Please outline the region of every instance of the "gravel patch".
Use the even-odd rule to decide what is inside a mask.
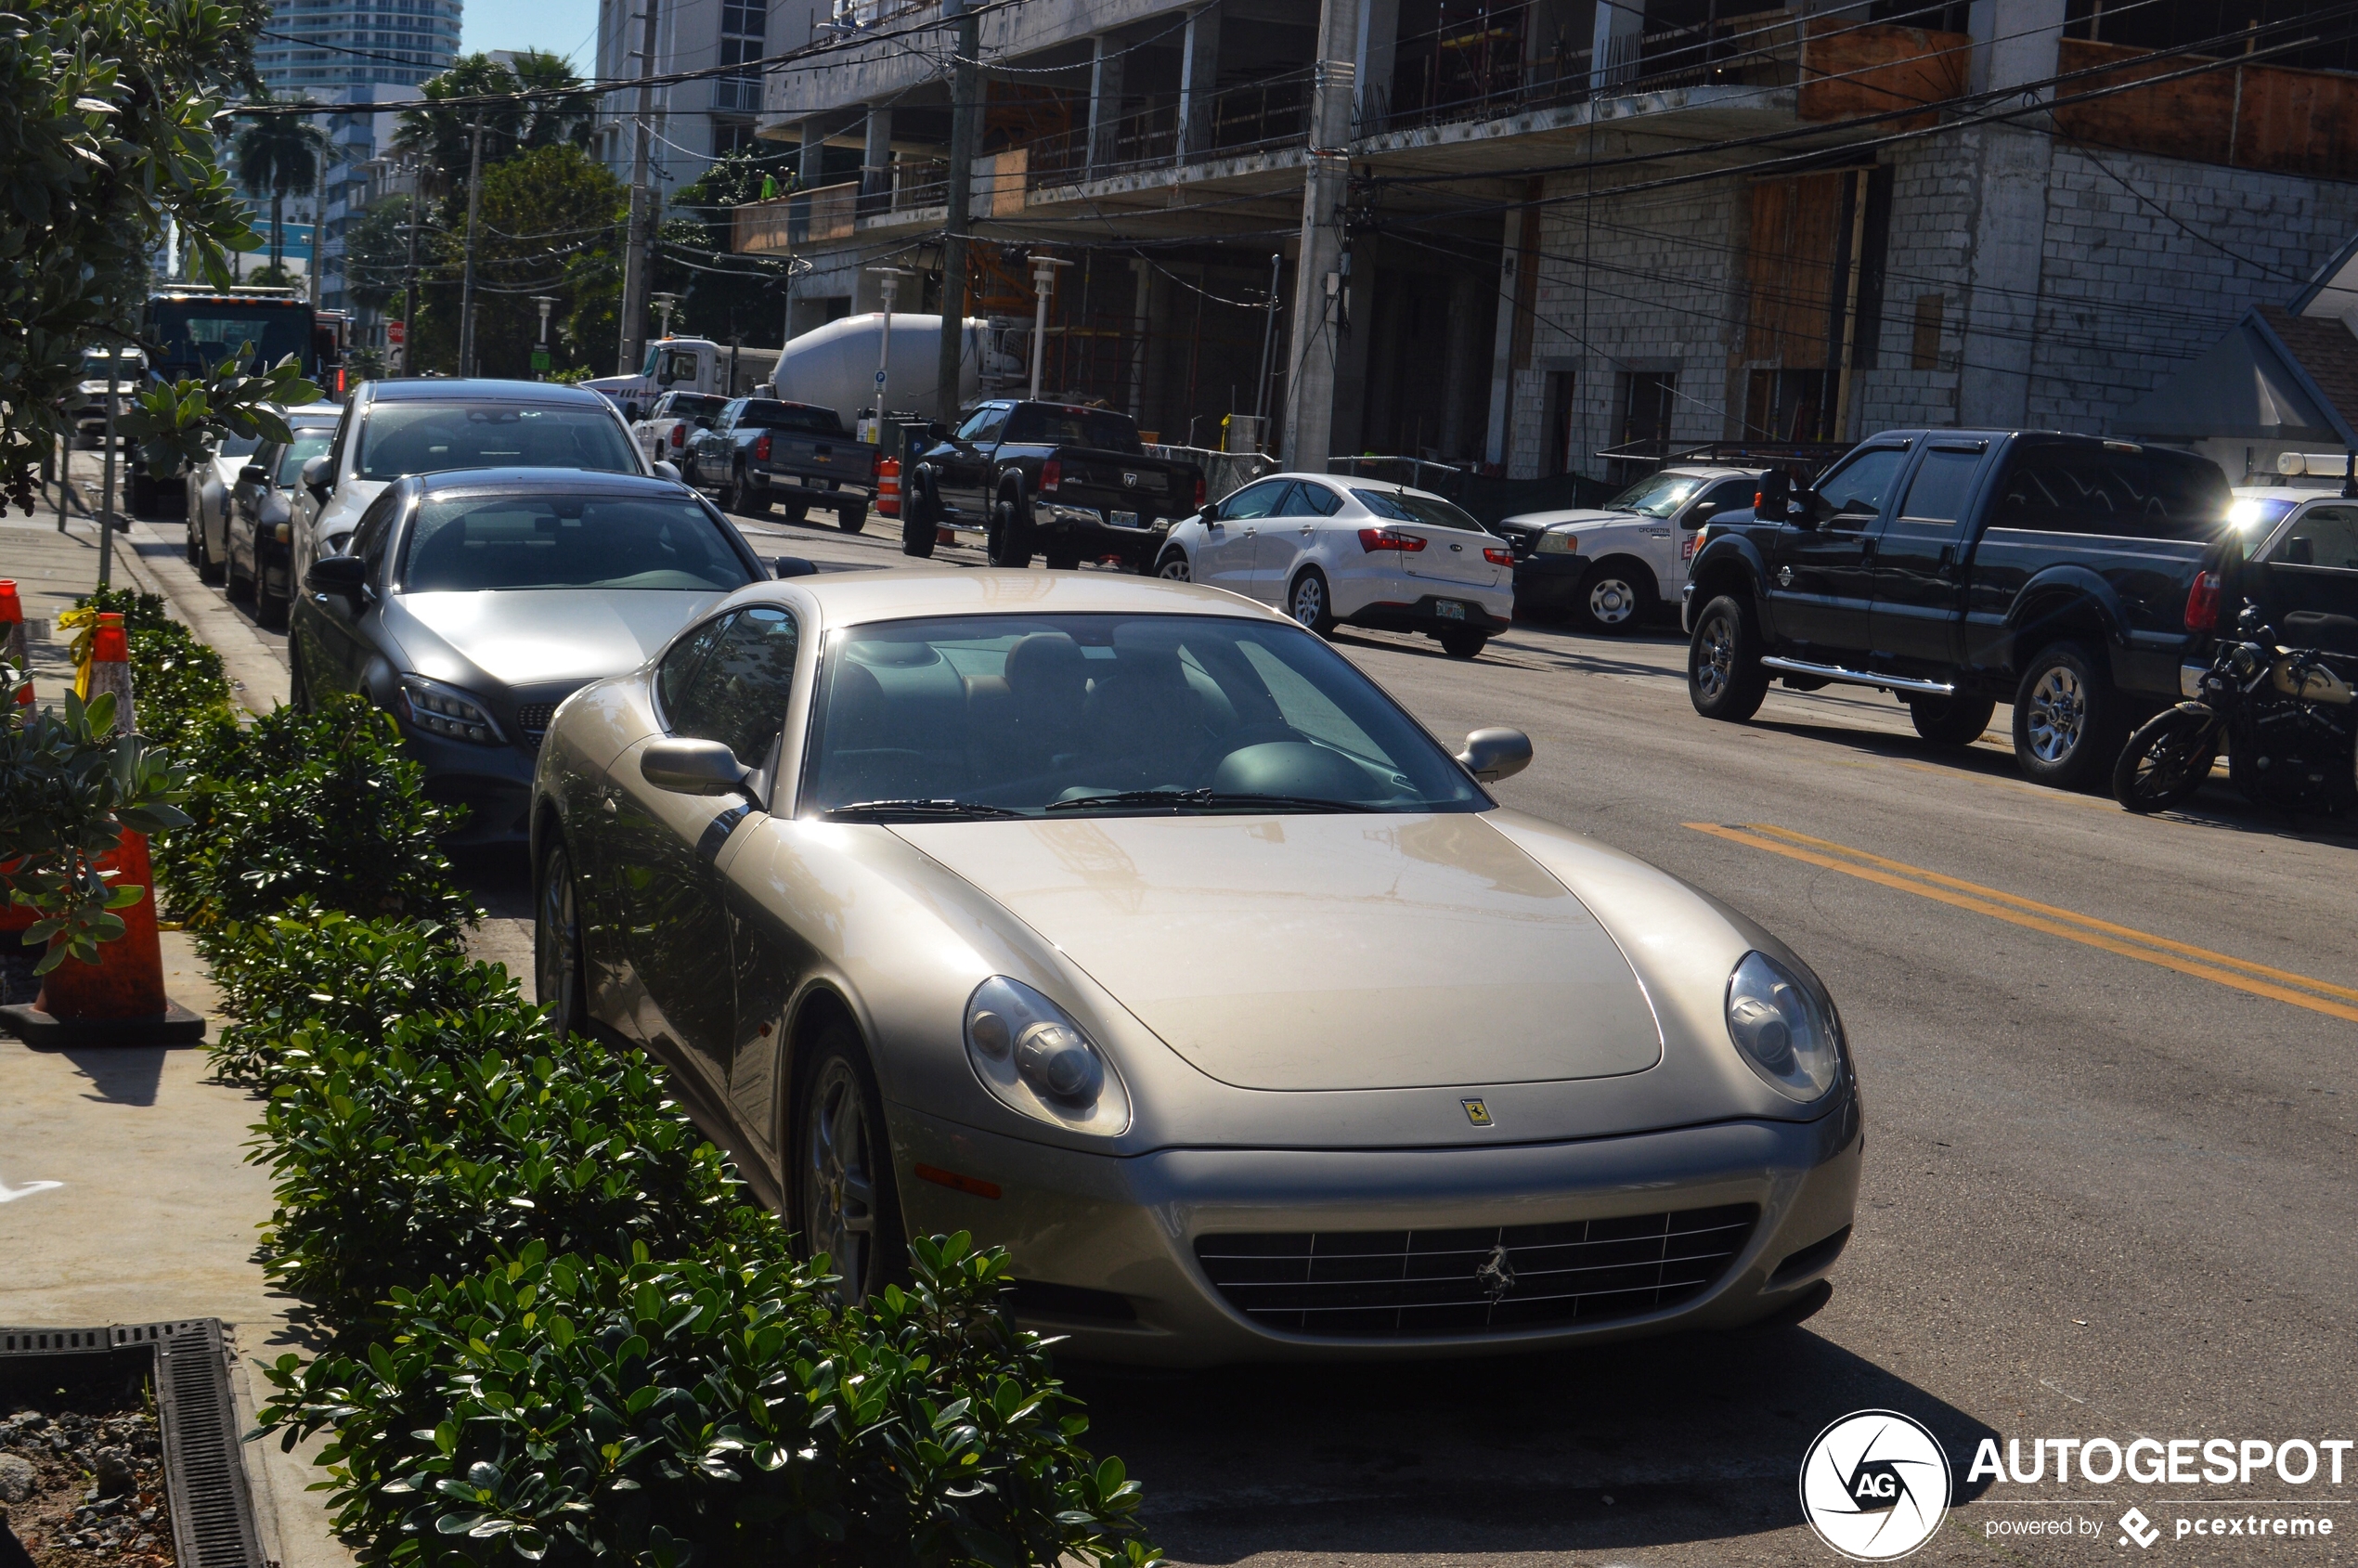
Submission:
[[[171,1568],[175,1560],[165,1497],[160,1431],[146,1378],[101,1378],[48,1388],[0,1391],[0,1518],[38,1568]]]

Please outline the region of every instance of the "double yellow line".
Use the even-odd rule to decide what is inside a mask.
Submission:
[[[1691,829],[2000,920],[2345,1020],[2358,1021],[2358,990],[2277,969],[2042,903],[1770,824],[1737,825],[1689,823]]]

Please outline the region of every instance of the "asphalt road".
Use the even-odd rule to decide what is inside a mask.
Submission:
[[[1967,1481],[1978,1442],[2049,1438],[2325,1440],[2355,1436],[2352,1051],[2358,1030],[2358,836],[2255,814],[2215,782],[2184,813],[2141,821],[2104,799],[2041,790],[2015,777],[2001,729],[1963,750],[1923,744],[1886,697],[1778,692],[1750,726],[1711,724],[1691,711],[1675,628],[1611,641],[1522,626],[1470,666],[1417,639],[1345,632],[1338,644],[1445,740],[1485,722],[1526,730],[1536,759],[1499,797],[1657,862],[1776,930],[1820,971],[1842,1005],[1867,1100],[1870,1141],[1858,1230],[1827,1307],[1803,1326],[1535,1357],[1336,1370],[1257,1367],[1179,1376],[1070,1367],[1100,1445],[1145,1483],[1155,1538],[1186,1563],[1834,1563],[1799,1519],[1795,1474],[1813,1435],[1848,1411],[1894,1408],[1930,1425],[1956,1467],[1960,1501],[1916,1561],[2077,1562],[2145,1555],[2114,1523],[2133,1505],[2164,1531],[2150,1550],[2180,1562],[2337,1562],[2358,1535],[2358,1462],[2299,1486],[2262,1470],[2246,1484]],[[748,522],[757,547],[851,570],[910,566],[887,537]],[[2227,1512],[2223,1498],[2253,1515],[2331,1518],[2327,1538],[2176,1537],[2178,1523]],[[499,914],[526,912],[520,866],[473,868]],[[2066,1539],[2015,1532],[2067,1517],[2082,1534]],[[979,564],[963,546],[936,564]]]

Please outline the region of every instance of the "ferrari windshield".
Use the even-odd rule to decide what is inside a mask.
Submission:
[[[1044,816],[1225,811],[1466,811],[1489,804],[1460,767],[1350,663],[1309,632],[1279,622],[1215,616],[995,615],[865,624],[836,633],[827,652],[813,719],[807,799],[814,810],[844,816]]]

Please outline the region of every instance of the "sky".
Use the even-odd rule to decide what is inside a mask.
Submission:
[[[598,12],[597,0],[465,0],[461,22],[461,51],[467,53],[503,49],[520,50],[537,48],[567,56],[580,73],[589,75],[595,60],[594,39]]]

